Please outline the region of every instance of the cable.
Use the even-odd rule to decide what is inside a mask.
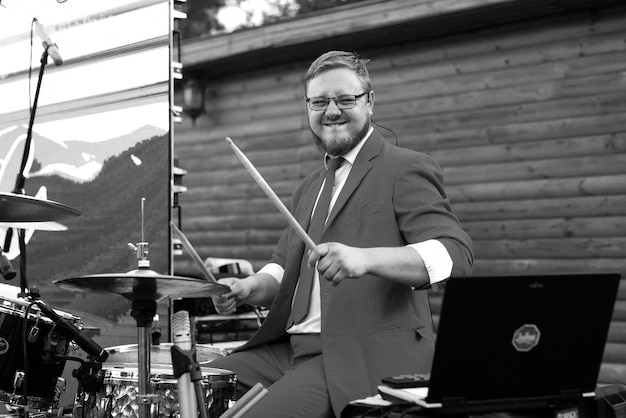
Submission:
[[[390,132],[394,137],[396,146],[399,146],[399,142],[397,137],[394,131],[389,128],[386,127],[381,125],[378,123],[372,118],[371,121],[374,124],[378,127],[386,130]]]

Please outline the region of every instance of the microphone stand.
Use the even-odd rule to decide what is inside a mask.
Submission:
[[[40,62],[40,66],[37,85],[33,104],[31,108],[29,123],[20,169],[16,177],[16,181],[13,193],[25,195],[25,174],[26,166],[30,152],[33,128],[38,102],[44,72],[48,59],[48,52],[44,48]],[[20,296],[24,296],[28,287],[26,276],[26,255],[25,230],[19,228],[18,233],[18,238],[20,254]],[[7,231],[3,248],[9,250],[13,235],[13,229],[9,228]]]
[[[175,378],[180,379],[185,373],[189,373],[189,378],[194,388],[195,394],[190,396],[195,396],[197,403],[197,408],[200,413],[200,418],[208,418],[206,408],[204,402],[204,396],[201,382],[202,380],[202,371],[200,365],[195,359],[196,348],[194,344],[190,350],[184,350],[180,347],[173,345],[171,348],[173,372]],[[186,418],[182,413],[180,418]]]

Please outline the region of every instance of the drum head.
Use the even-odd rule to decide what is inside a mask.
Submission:
[[[130,344],[111,347],[105,349],[109,354],[107,363],[115,363],[138,364],[137,344]],[[172,365],[171,351],[172,343],[161,343],[160,345],[151,345],[150,358],[151,365]],[[200,365],[208,364],[216,358],[225,356],[228,353],[223,349],[204,344],[196,344],[196,359]]]

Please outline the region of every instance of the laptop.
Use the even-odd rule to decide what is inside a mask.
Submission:
[[[395,389],[383,384],[378,389],[383,398],[413,402],[424,407],[453,412],[462,412],[541,408],[575,405],[587,398],[593,398],[621,276],[616,273],[591,273],[583,274],[536,275],[470,277],[450,278],[446,284],[440,315],[434,357],[427,387],[419,388]]]

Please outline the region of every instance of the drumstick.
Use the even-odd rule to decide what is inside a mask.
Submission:
[[[209,283],[216,284],[217,280],[208,269],[200,257],[191,244],[180,229],[176,225],[174,222],[170,221],[170,225],[172,229],[189,253],[194,262],[199,266],[205,278]]]
[[[294,229],[310,250],[312,250],[317,246],[312,240],[291,213],[277,196],[245,155],[234,143],[230,137],[225,137],[226,141],[230,144],[237,157],[270,199]]]
[[[261,383],[257,383],[247,392],[238,400],[235,403],[233,407],[229,409],[223,414],[218,418],[238,418],[242,416],[253,406],[260,400],[267,395],[268,391]]]

